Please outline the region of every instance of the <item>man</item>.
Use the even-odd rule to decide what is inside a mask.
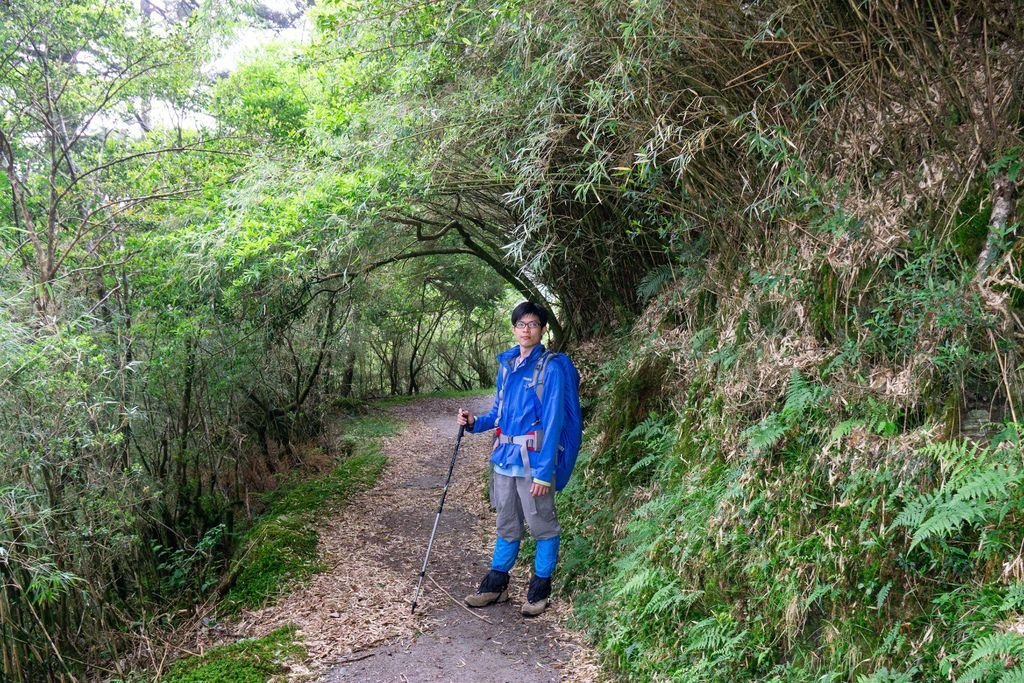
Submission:
[[[567,402],[577,390],[567,357],[563,364],[544,357],[546,348],[540,342],[546,330],[548,311],[541,306],[528,301],[515,306],[510,317],[518,345],[500,354],[495,400],[488,414],[472,416],[464,409],[459,410],[457,422],[475,434],[498,427],[494,450],[490,460],[493,465],[491,501],[497,512],[497,536],[490,570],[481,582],[476,593],[464,598],[469,607],[481,607],[508,600],[509,573],[516,560],[524,533],[524,521],[537,542],[534,568],[522,614],[528,617],[540,615],[546,609],[551,590],[551,579],[558,557],[560,529],[555,508],[556,461]],[[536,365],[543,360],[543,389],[541,398],[535,386],[541,370]]]

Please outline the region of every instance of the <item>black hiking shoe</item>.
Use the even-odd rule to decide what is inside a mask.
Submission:
[[[476,593],[464,597],[465,604],[471,607],[477,608],[503,602],[508,599],[508,591],[509,573],[491,569],[481,582]]]
[[[532,576],[527,595],[527,602],[523,604],[521,611],[524,617],[536,617],[543,613],[547,608],[551,591],[551,577],[543,578]]]

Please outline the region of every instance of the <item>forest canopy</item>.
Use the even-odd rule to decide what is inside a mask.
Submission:
[[[507,311],[519,299],[551,306],[551,343],[573,351],[585,378],[589,454],[571,507],[582,531],[567,570],[582,595],[579,609],[613,669],[640,679],[714,680],[714,671],[767,680],[834,680],[887,673],[992,671],[1024,652],[1019,641],[983,650],[1001,621],[1020,620],[1019,435],[1022,388],[1021,182],[1024,27],[1014,3],[859,2],[745,3],[702,0],[467,0],[437,1],[324,0],[286,12],[246,1],[0,0],[0,672],[12,679],[69,675],[137,657],[132,624],[154,622],[218,584],[239,532],[252,522],[251,499],[303,463],[300,443],[322,432],[332,415],[384,396],[487,387],[495,378],[494,354],[508,344]],[[268,42],[222,72],[211,66],[244,27],[307,22],[309,42]],[[812,526],[799,517],[810,499],[821,512]]]

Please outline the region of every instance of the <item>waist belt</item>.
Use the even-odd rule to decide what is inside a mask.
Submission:
[[[496,435],[494,447],[505,444],[512,444],[520,446],[524,467],[529,475],[530,465],[528,451],[537,451],[541,448],[543,439],[543,430],[537,430],[518,436],[514,436],[503,434],[499,427],[496,431]]]

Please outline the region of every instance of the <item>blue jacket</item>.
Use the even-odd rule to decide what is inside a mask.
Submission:
[[[555,480],[554,470],[565,413],[563,403],[570,388],[565,372],[558,363],[548,363],[545,376],[542,407],[531,383],[534,367],[546,349],[539,343],[517,369],[512,369],[512,361],[519,356],[520,348],[515,346],[498,355],[499,370],[497,374],[495,398],[489,413],[476,416],[471,432],[481,433],[498,426],[506,436],[519,436],[542,428],[544,437],[539,451],[530,451],[531,473],[534,482],[553,487]],[[520,446],[512,444],[500,444],[495,449],[489,461],[504,467],[523,465]],[[500,426],[495,424],[498,411],[498,395],[502,387],[503,376],[508,373]],[[500,366],[507,368],[503,373]]]

